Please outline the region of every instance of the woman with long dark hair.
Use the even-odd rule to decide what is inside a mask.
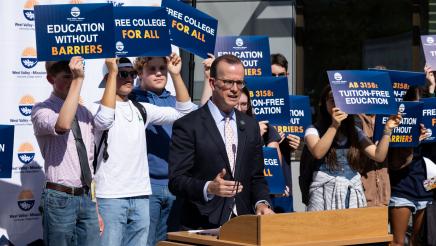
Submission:
[[[315,124],[307,129],[305,135],[305,141],[310,152],[316,160],[315,170],[309,192],[309,202],[308,211],[330,210],[348,208],[364,207],[367,205],[359,173],[358,173],[361,157],[364,154],[371,159],[378,162],[382,162],[386,157],[388,150],[389,143],[393,128],[399,125],[401,119],[401,115],[391,116],[386,123],[382,138],[376,146],[355,124],[354,119],[335,105],[332,93],[329,86],[322,91],[319,107],[319,116]]]
[[[412,231],[409,243],[411,245],[422,245],[419,236],[424,220],[424,211],[428,203],[433,200],[433,192],[424,190],[423,182],[426,178],[426,166],[424,157],[436,162],[434,154],[435,148],[435,143],[421,143],[418,147],[412,148],[390,148],[388,156],[389,172],[392,195],[389,202],[389,216],[393,237],[392,245],[405,245],[406,233],[408,229],[410,215],[412,215]],[[403,99],[405,101],[418,101],[424,93],[423,88],[415,87],[410,87]],[[421,132],[420,141],[426,138],[427,136],[425,127],[421,124]],[[426,71],[427,75],[432,71]]]

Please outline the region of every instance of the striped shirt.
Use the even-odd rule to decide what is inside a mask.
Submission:
[[[79,159],[75,141],[73,134],[71,130],[62,134],[55,133],[55,125],[59,116],[60,109],[65,101],[51,93],[49,98],[42,103],[38,103],[33,107],[31,119],[34,127],[34,132],[40,148],[40,150],[45,162],[44,166],[45,170],[46,181],[73,187],[82,187],[81,176],[81,171]],[[93,173],[92,161],[94,156],[94,137],[93,132],[94,130],[92,114],[83,106],[79,104],[76,114],[81,130],[82,136],[87,152],[88,159],[91,171]]]

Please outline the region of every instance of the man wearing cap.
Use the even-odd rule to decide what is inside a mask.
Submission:
[[[137,75],[130,60],[126,58],[120,58],[119,60],[111,59],[106,60],[108,71],[105,90],[102,98],[93,111],[95,115],[94,121],[96,130],[95,134],[97,147],[101,145],[100,151],[97,155],[96,192],[99,212],[103,219],[105,227],[101,240],[101,245],[146,245],[147,241],[149,224],[149,197],[151,190],[148,167],[145,128],[150,124],[158,125],[169,124],[185,114],[195,109],[196,105],[191,103],[187,90],[176,92],[176,108],[160,107],[146,103],[142,103],[137,107],[128,97],[133,87],[133,83]],[[176,66],[179,60],[175,59],[170,59],[171,66]],[[101,140],[106,133],[107,139],[103,141]]]

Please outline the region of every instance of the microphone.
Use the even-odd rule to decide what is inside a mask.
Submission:
[[[240,120],[240,124],[239,128],[242,132],[243,131],[245,130],[245,121],[244,120]]]

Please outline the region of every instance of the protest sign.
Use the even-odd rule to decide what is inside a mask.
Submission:
[[[217,39],[215,49],[215,56],[217,57],[228,54],[231,54],[239,58],[242,62],[244,66],[245,70],[245,76],[271,76],[271,65],[269,44],[269,40],[267,36],[218,36]]]
[[[213,54],[216,40],[218,20],[180,1],[172,0],[162,0],[162,6],[166,9],[168,16],[170,33],[171,43],[203,58],[207,58],[209,53]]]
[[[422,45],[425,58],[426,64],[432,67],[433,70],[436,70],[436,35],[422,35],[421,38],[421,43]]]
[[[115,7],[113,11],[114,13],[114,17],[116,48],[115,54],[119,57],[152,56],[168,56],[171,52],[171,45],[169,35],[169,30],[167,24],[167,15],[164,8],[154,7],[136,7],[127,6],[125,7]]]
[[[312,124],[312,116],[310,106],[309,97],[305,96],[297,96],[289,95],[289,101],[290,109],[289,111],[290,115],[290,119],[287,125],[280,125],[275,127],[278,132],[282,132],[286,134],[292,134],[298,136],[303,139],[304,133],[307,127]]]
[[[349,114],[357,114],[361,113],[372,114],[397,114],[397,106],[393,92],[392,87],[388,73],[384,72],[376,71],[345,70],[340,70],[336,71],[327,71],[336,107]]]
[[[398,111],[402,114],[402,118],[399,126],[393,129],[392,134],[390,138],[390,143],[389,147],[416,147],[419,143],[420,129],[420,125],[422,114],[423,103],[419,102],[407,102],[406,101],[398,103]],[[378,141],[382,138],[385,125],[389,117],[388,115],[377,115],[375,120],[374,141]]]
[[[375,71],[387,72],[388,73],[391,80],[392,85],[395,98],[396,101],[399,102],[403,101],[403,98],[409,88],[412,86],[417,87],[415,86],[420,86],[425,85],[426,81],[426,78],[425,73],[421,72],[400,71],[396,70],[383,70],[369,69]]]
[[[285,189],[285,182],[282,167],[278,155],[277,148],[263,147],[264,161],[264,175],[267,181],[269,188],[271,194],[283,194]]]
[[[11,178],[12,170],[13,151],[14,145],[14,125],[0,125],[0,178]]]
[[[436,142],[436,98],[425,98],[420,100],[423,104],[422,115],[422,119],[421,121],[427,130],[427,135],[428,137],[422,142]]]
[[[113,8],[111,4],[65,4],[63,5],[35,5],[34,9],[35,15],[35,24],[37,51],[37,57],[39,61],[45,61],[68,60],[73,56],[81,56],[85,58],[102,58],[113,57],[115,48],[114,33]]]
[[[273,77],[247,77],[245,80],[250,93],[250,97],[254,115],[258,121],[269,121],[269,124],[278,126],[289,125],[289,100],[287,78],[285,77]]]

